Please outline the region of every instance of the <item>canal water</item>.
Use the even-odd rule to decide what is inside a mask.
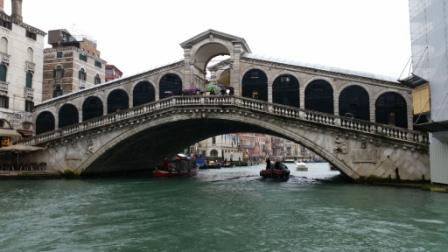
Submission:
[[[0,251],[260,251],[448,251],[448,195],[410,189],[356,185],[338,182],[324,182],[320,179],[336,174],[328,170],[328,164],[309,164],[309,172],[293,171],[293,175],[287,183],[261,179],[257,176],[261,166],[201,171],[196,178],[178,179],[127,178],[75,180],[12,180],[0,181]]]

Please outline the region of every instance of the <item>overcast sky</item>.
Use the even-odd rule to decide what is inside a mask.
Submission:
[[[52,29],[65,28],[76,33],[89,35],[95,39],[104,59],[120,68],[127,75],[143,71],[181,59],[183,54],[180,43],[210,28],[245,38],[253,53],[267,56],[367,72],[398,78],[410,56],[410,46],[408,0],[289,0],[254,1],[232,0],[219,1],[203,0],[164,0],[160,1],[126,0],[23,0],[24,22],[46,31]],[[6,10],[9,14],[10,0],[5,0]]]

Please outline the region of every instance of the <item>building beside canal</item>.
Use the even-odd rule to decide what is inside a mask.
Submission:
[[[95,41],[84,36],[75,36],[65,29],[51,30],[48,35],[48,43],[53,47],[44,49],[44,66],[43,89],[43,100],[47,100],[65,94],[78,91],[98,84],[104,83],[106,78],[106,61],[101,59],[99,50]]]
[[[43,52],[44,44],[43,40],[46,33],[24,22],[22,15],[22,0],[12,0],[12,8],[11,15],[6,14],[4,8],[4,0],[0,0],[0,106],[0,117],[3,121],[2,125],[7,125],[17,131],[24,136],[29,136],[33,135],[32,112],[35,103],[41,103],[42,86]]]
[[[198,155],[212,159],[233,160],[233,161],[242,160],[244,154],[240,151],[240,147],[238,135],[234,134],[224,134],[203,140],[191,147],[192,153]]]
[[[123,76],[123,72],[114,65],[110,64],[107,64],[106,67],[106,73],[105,80],[106,82],[118,79],[122,77]]]
[[[414,98],[418,106],[414,106],[414,111],[418,116],[419,121],[423,121],[422,127],[430,131],[430,155],[431,177],[431,182],[448,184],[448,89],[447,85],[448,81],[448,14],[447,10],[448,0],[409,0],[410,12],[412,52],[413,58],[412,62],[413,74],[410,79],[417,86],[414,92],[416,95]],[[420,119],[425,116],[424,120]]]

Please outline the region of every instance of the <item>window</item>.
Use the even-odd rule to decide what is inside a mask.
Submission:
[[[87,55],[85,54],[80,53],[79,55],[79,59],[84,61],[87,62]]]
[[[101,79],[99,75],[97,74],[95,77],[94,84],[101,84]]]
[[[63,58],[63,52],[57,52],[57,58]]]
[[[30,71],[29,70],[26,74],[26,87],[28,88],[32,88],[33,77],[33,73]]]
[[[102,63],[99,61],[95,61],[95,66],[101,68],[102,67]]]
[[[27,50],[27,59],[29,62],[33,62],[34,58],[34,54],[33,49],[29,47]]]
[[[36,40],[37,38],[37,37],[36,33],[31,32],[27,30],[26,33],[26,37],[27,37],[31,39]]]
[[[11,22],[5,21],[7,20],[1,20],[0,18],[0,26],[4,27],[10,30],[12,30],[12,26]]]
[[[3,108],[9,108],[9,98],[6,96],[0,96],[0,107]]]
[[[79,72],[78,74],[79,80],[86,81],[87,77],[85,70],[82,68]]]
[[[64,77],[64,68],[63,70],[62,66],[57,66],[55,70],[54,68],[53,77],[56,79],[60,79]]]
[[[7,76],[7,67],[3,64],[1,64],[0,67],[0,81],[6,82]]]
[[[57,97],[63,95],[63,91],[60,85],[56,85],[53,92],[53,97]]]
[[[34,106],[34,102],[26,100],[25,103],[25,111],[28,112],[33,112]]]
[[[7,54],[8,52],[8,40],[4,37],[2,37],[0,43],[0,52]]]
[[[213,137],[212,140],[212,144],[215,145],[216,143],[216,137]]]

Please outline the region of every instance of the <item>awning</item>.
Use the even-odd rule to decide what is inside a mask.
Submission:
[[[5,147],[0,148],[0,152],[11,152],[16,153],[29,152],[33,152],[45,149],[42,147],[27,145],[19,144],[15,144],[17,145],[12,145]]]
[[[17,130],[9,129],[0,129],[0,137],[21,137],[21,134],[16,131]]]

